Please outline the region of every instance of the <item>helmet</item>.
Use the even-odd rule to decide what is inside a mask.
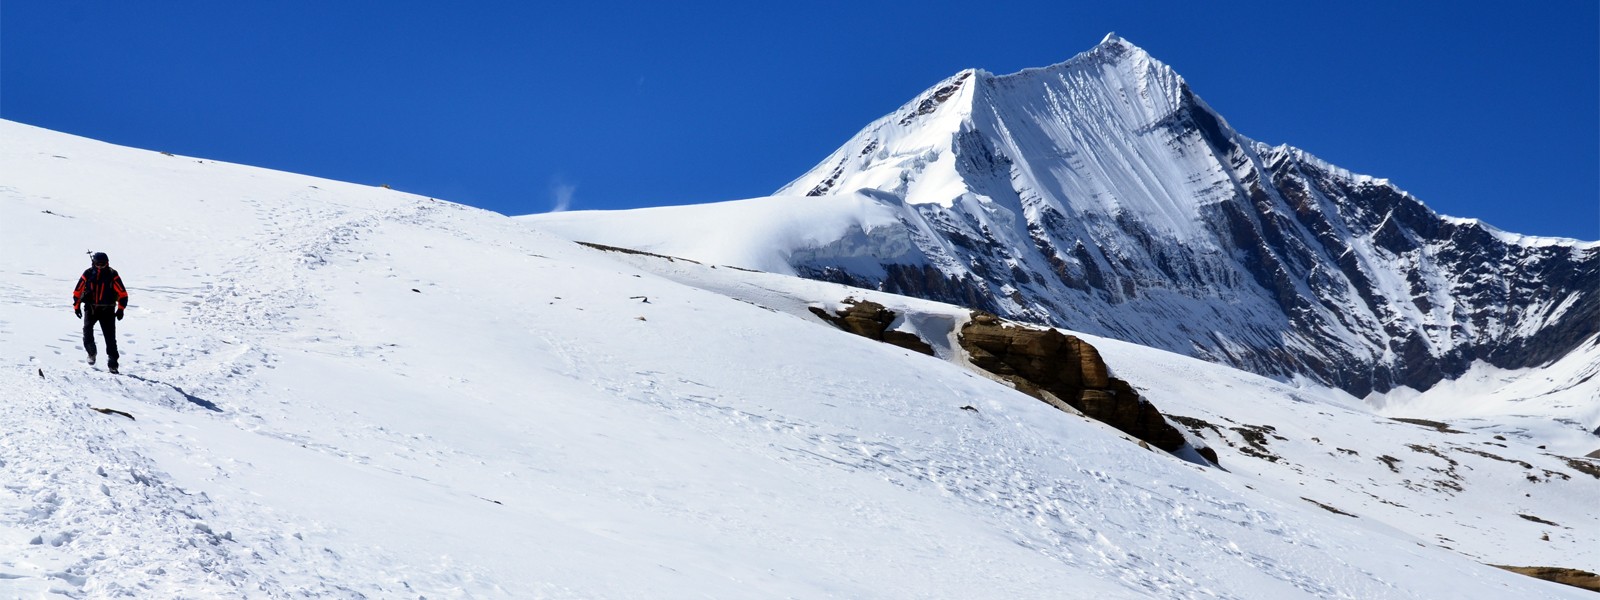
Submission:
[[[98,266],[105,266],[109,265],[109,258],[107,254],[103,252],[95,252],[92,257],[92,264]]]

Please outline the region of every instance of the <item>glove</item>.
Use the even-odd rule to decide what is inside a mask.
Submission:
[[[116,311],[114,315],[116,320],[120,321],[123,317],[124,313],[124,309],[120,307]]]
[[[75,305],[74,310],[75,315],[79,318],[83,318],[83,315],[81,307],[76,306]]]

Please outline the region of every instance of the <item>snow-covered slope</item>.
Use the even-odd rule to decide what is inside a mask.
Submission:
[[[1600,332],[1600,243],[1516,236],[1475,221],[1440,216],[1388,181],[1350,173],[1295,148],[1257,143],[1233,131],[1172,69],[1123,39],[1109,36],[1100,45],[1061,64],[1002,76],[969,69],[943,81],[890,114],[870,124],[822,163],[778,192],[784,207],[765,213],[789,229],[835,233],[831,239],[741,237],[737,231],[771,228],[738,202],[714,213],[702,207],[605,214],[589,213],[529,217],[570,236],[606,244],[696,244],[689,258],[750,266],[976,307],[1017,319],[1052,324],[1177,352],[1287,380],[1303,376],[1360,395],[1406,387],[1423,391],[1480,364],[1505,370],[1538,367],[1561,358]],[[683,231],[653,228],[656,221],[679,221],[688,213],[717,230],[737,232],[714,247],[701,240],[672,242]],[[869,218],[840,226],[838,202],[870,207]],[[789,196],[821,196],[815,216],[798,215]],[[819,224],[789,224],[794,218],[822,220]]]
[[[1600,436],[1550,425],[1549,418],[1527,420],[1533,430],[1505,424],[1504,415],[1459,417],[1446,423],[1428,420],[1398,420],[1372,414],[1363,402],[1337,390],[1314,386],[1290,386],[1246,372],[1121,341],[1074,333],[1092,342],[1121,377],[1219,453],[1228,477],[1285,501],[1303,501],[1445,546],[1491,564],[1533,563],[1590,566],[1600,564],[1600,547],[1593,543],[1600,524],[1591,499],[1600,493],[1600,462],[1575,458],[1600,447]],[[633,254],[624,259],[673,280],[801,317],[810,316],[812,306],[834,311],[848,299],[877,302],[898,313],[897,327],[932,342],[938,355],[959,364],[965,359],[952,335],[968,317],[968,311],[949,305],[829,283]]]
[[[843,333],[816,322],[683,284],[494,214],[398,192],[125,148],[0,121],[0,539],[0,595],[29,597],[1036,597],[1066,594],[1121,598],[1226,597],[1583,597],[1587,593],[1496,570],[1397,531],[1254,489],[1245,480],[1149,451],[953,364]],[[83,366],[67,298],[87,250],[108,251],[134,298],[120,329],[124,377]]]

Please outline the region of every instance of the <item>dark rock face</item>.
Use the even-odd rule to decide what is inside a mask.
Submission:
[[[934,349],[925,341],[913,334],[889,329],[897,318],[897,313],[875,302],[846,300],[846,305],[839,315],[833,315],[820,308],[810,307],[812,313],[845,331],[931,356],[935,355]]]
[[[1082,340],[1053,329],[1036,329],[1006,324],[992,314],[974,313],[972,320],[962,327],[958,337],[961,347],[966,350],[973,365],[1012,382],[1018,390],[1062,408],[1066,405],[1162,450],[1173,452],[1183,447],[1186,441],[1182,433],[1165,420],[1155,406],[1143,399],[1127,382],[1109,375],[1109,370],[1095,348]]]
[[[1443,379],[1458,377],[1475,359],[1508,369],[1540,366],[1563,356],[1600,331],[1600,251],[1556,243],[1542,244],[1508,242],[1480,223],[1443,218],[1386,182],[1360,181],[1292,151],[1280,150],[1265,155],[1267,170],[1259,184],[1275,201],[1258,210],[1294,215],[1293,221],[1262,224],[1280,231],[1255,235],[1292,280],[1307,283],[1283,308],[1293,333],[1322,349],[1327,359],[1311,366],[1310,373],[1358,395],[1405,385],[1424,390]],[[1366,339],[1365,347],[1351,347],[1335,338],[1347,331]],[[1391,354],[1390,358],[1363,356],[1367,347]],[[1403,289],[1377,283],[1383,279],[1402,282]]]

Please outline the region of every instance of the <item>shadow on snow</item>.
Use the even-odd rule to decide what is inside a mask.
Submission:
[[[148,383],[161,385],[170,388],[178,393],[191,403],[211,411],[222,412],[222,409],[212,402],[189,393],[184,390],[180,387],[169,383],[150,379],[134,374],[123,374],[122,377],[127,377]]]

